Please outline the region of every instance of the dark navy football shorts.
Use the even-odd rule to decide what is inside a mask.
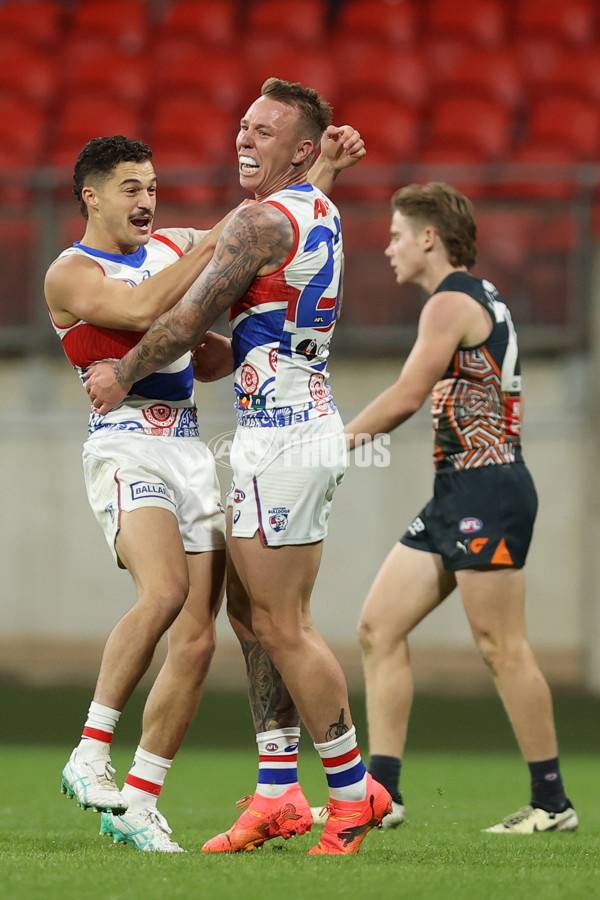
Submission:
[[[434,485],[434,497],[411,523],[407,531],[400,539],[402,544],[420,550],[441,555],[446,570],[452,571],[483,566],[506,566],[518,568],[524,566],[531,539],[537,508],[537,495],[532,478],[525,464],[514,463],[503,465],[493,465],[462,471],[436,474]]]

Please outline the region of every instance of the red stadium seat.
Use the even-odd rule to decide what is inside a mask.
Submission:
[[[157,65],[153,73],[153,81],[151,87],[152,96],[161,100],[168,97],[186,97],[196,99],[203,103],[211,102],[236,115],[241,115],[243,103],[242,98],[246,77],[239,54],[224,50],[198,47],[195,43],[190,42],[180,47],[179,54],[167,63],[161,53],[161,46],[157,46]],[[166,49],[170,54],[170,46]]]
[[[219,106],[210,102],[188,97],[169,97],[157,102],[152,111],[150,143],[157,154],[168,154],[171,163],[176,162],[178,153],[182,155],[182,164],[187,164],[192,152],[197,165],[235,161],[235,138],[239,128],[238,119],[234,119]]]
[[[76,5],[72,20],[72,30],[68,36],[69,43],[92,36],[108,38],[114,47],[123,53],[135,55],[143,49],[147,40],[149,28],[149,5],[138,0],[87,0]]]
[[[398,3],[391,3],[386,0],[346,0],[340,7],[335,23],[334,32],[338,40],[348,43],[353,41],[374,40],[379,42],[381,46],[388,45],[399,48],[413,47],[418,33],[419,23],[419,3],[412,0],[404,0]]]
[[[543,78],[531,83],[530,90],[540,96],[560,93],[578,96],[587,101],[600,102],[600,50],[595,48],[590,50],[579,51],[572,49],[562,51],[553,61],[552,65],[546,71]]]
[[[46,118],[43,112],[33,106],[25,104],[18,96],[0,96],[0,145],[4,151],[19,153],[23,163],[29,165],[42,160],[46,131]]]
[[[73,57],[68,60],[68,91],[73,96],[89,93],[136,106],[140,106],[145,101],[149,88],[148,62],[145,55],[132,56],[119,53],[108,42],[102,41],[89,46],[88,53],[80,55],[77,51]]]
[[[428,6],[425,24],[425,30],[429,38],[457,39],[468,42],[473,46],[484,46],[490,48],[498,48],[505,43],[508,27],[506,5],[500,0],[462,0],[458,3],[454,0],[433,0]]]
[[[338,73],[332,53],[305,47],[299,47],[288,41],[284,44],[276,43],[269,48],[265,47],[257,56],[253,42],[243,47],[247,54],[243,61],[245,71],[252,72],[252,81],[246,83],[244,94],[244,108],[259,95],[261,84],[271,76],[279,77],[293,82],[299,82],[318,91],[326,100],[335,106],[338,94]]]
[[[360,131],[367,148],[367,155],[373,154],[389,163],[397,165],[401,163],[414,161],[421,142],[421,118],[413,111],[407,107],[384,98],[375,96],[370,99],[359,98],[355,99],[346,98],[340,104],[336,118],[352,125]]]
[[[432,66],[434,84],[442,94],[448,95],[454,92],[461,94],[468,93],[490,99],[514,109],[524,100],[524,95],[520,68],[513,54],[507,50],[491,51],[476,46],[460,55],[458,59],[445,68],[441,77],[436,78],[436,68]]]
[[[240,18],[237,0],[175,0],[166,6],[166,12],[156,39],[157,47],[164,41],[176,41],[181,38],[195,40],[199,46],[232,47],[237,46],[240,33]]]
[[[567,45],[582,47],[594,44],[600,36],[596,26],[596,0],[561,0],[561,2],[548,2],[548,0],[521,0],[516,6],[515,25],[517,36],[524,37],[545,38],[561,42]]]
[[[61,31],[63,11],[63,4],[57,0],[32,0],[32,2],[22,2],[22,0],[11,0],[0,5],[0,35],[6,38],[13,37],[33,49],[50,50],[54,48],[57,43]]]
[[[50,163],[59,166],[72,166],[80,150],[90,139],[101,136],[120,134],[137,139],[144,139],[145,133],[142,129],[142,119],[137,108],[127,106],[120,101],[106,97],[104,93],[79,95],[66,98],[58,118],[56,131],[50,153]]]
[[[0,94],[7,94],[20,99],[26,103],[41,107],[46,107],[54,95],[57,83],[57,62],[50,54],[34,50],[28,45],[15,43],[0,47]]]
[[[600,111],[595,103],[568,95],[559,95],[541,98],[533,102],[529,114],[527,125],[527,139],[552,144],[570,150],[575,158],[581,160],[597,159],[600,152]]]
[[[253,45],[262,45],[267,40],[275,36],[278,40],[295,42],[296,47],[311,45],[318,46],[324,43],[327,33],[327,7],[319,0],[304,0],[300,3],[295,0],[255,0],[248,8],[244,29],[244,40]]]
[[[511,112],[504,105],[495,103],[477,96],[465,95],[461,96],[455,95],[439,99],[431,111],[429,140],[435,145],[442,147],[462,148],[466,152],[478,153],[481,161],[502,160],[509,151],[512,140],[513,118]]]
[[[423,108],[430,98],[431,80],[431,73],[421,52],[409,49],[401,50],[381,45],[375,41],[355,42],[349,50],[346,44],[341,40],[335,42],[335,58],[338,77],[339,97],[350,96],[356,99],[360,97],[383,97],[416,108]]]

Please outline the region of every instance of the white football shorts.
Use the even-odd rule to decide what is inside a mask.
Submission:
[[[233,471],[233,479],[226,503],[232,509],[232,534],[236,537],[253,537],[258,529],[264,542],[267,546],[277,546],[316,543],[326,536],[332,500],[335,489],[343,479],[347,466],[347,449],[341,418],[337,413],[301,423],[280,427],[259,427],[237,426],[229,460]]]
[[[222,549],[225,545],[225,521],[214,457],[205,444],[195,437],[150,436],[124,431],[117,431],[85,441],[83,449],[83,464],[86,489],[91,507],[102,528],[114,558],[120,566],[114,544],[120,527],[120,512],[130,512],[142,507],[160,507],[173,512],[177,519],[185,551],[191,553]]]

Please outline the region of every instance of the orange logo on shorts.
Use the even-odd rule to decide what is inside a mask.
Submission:
[[[484,537],[479,537],[471,540],[470,544],[470,548],[471,552],[476,554],[480,552],[487,543],[490,538]]]

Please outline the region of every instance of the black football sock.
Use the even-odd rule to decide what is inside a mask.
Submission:
[[[379,755],[374,755],[370,757],[369,772],[373,778],[386,788],[396,803],[403,803],[402,796],[399,790],[399,782],[402,763],[401,759],[396,757]]]
[[[549,812],[561,812],[570,805],[565,793],[560,770],[558,757],[548,760],[528,763],[531,777],[531,805],[545,810]]]

